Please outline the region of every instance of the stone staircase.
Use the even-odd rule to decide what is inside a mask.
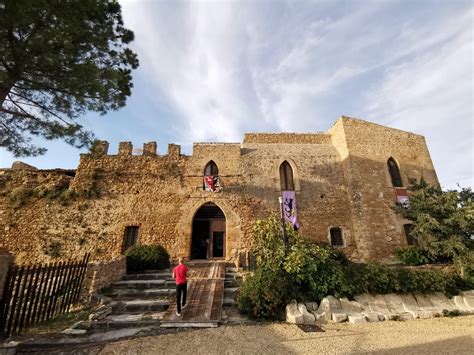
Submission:
[[[175,302],[175,283],[171,276],[171,269],[160,271],[148,271],[144,273],[127,275],[120,281],[114,284],[102,293],[109,302],[96,313],[93,320],[82,322],[77,328],[100,330],[131,328],[159,327],[164,316],[171,303]],[[224,284],[223,322],[231,321],[235,318],[239,318],[235,300],[241,280],[241,276],[232,264],[226,264]]]
[[[82,326],[97,330],[128,328],[153,327],[158,327],[162,318],[170,303],[174,298],[175,290],[174,281],[171,277],[171,270],[165,270],[157,272],[150,271],[145,273],[127,275],[120,281],[115,283],[102,294],[111,300],[106,306],[106,310],[102,314],[98,314],[96,320],[85,322]]]

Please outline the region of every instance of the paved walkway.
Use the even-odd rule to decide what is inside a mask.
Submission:
[[[204,262],[190,265],[190,271],[188,277],[187,306],[182,312],[180,317],[176,316],[176,307],[175,298],[165,314],[161,323],[161,327],[217,327],[218,323],[221,319],[224,291],[225,263],[221,262]]]

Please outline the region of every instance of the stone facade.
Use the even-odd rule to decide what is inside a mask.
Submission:
[[[181,155],[179,146],[170,143],[167,154],[158,155],[155,142],[145,143],[142,155],[132,155],[133,148],[130,142],[121,142],[118,155],[107,155],[108,143],[104,142],[93,154],[82,154],[77,170],[22,170],[0,169],[0,244],[8,247],[19,263],[67,258],[91,251],[94,260],[111,260],[122,253],[126,226],[138,227],[137,244],[162,244],[172,256],[191,256],[194,217],[199,208],[207,203],[216,204],[224,215],[224,258],[230,260],[242,260],[252,246],[252,227],[256,219],[267,218],[270,213],[279,213],[280,179],[279,166],[286,160],[292,168],[301,232],[316,240],[329,241],[331,227],[338,227],[342,231],[343,243],[342,250],[353,260],[385,259],[391,256],[395,248],[406,243],[402,220],[393,210],[396,198],[387,165],[390,156],[397,162],[405,188],[409,178],[424,179],[432,185],[439,184],[425,141],[422,136],[342,116],[326,133],[247,133],[241,143],[194,143],[192,156]],[[221,188],[218,193],[203,190],[204,168],[211,160],[218,166]]]
[[[92,295],[101,289],[110,285],[117,281],[121,280],[126,274],[126,260],[125,256],[120,256],[110,261],[101,261],[89,262],[87,268],[80,295],[80,299],[85,302],[89,301]]]

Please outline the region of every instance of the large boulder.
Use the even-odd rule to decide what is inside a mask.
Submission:
[[[461,292],[461,294],[466,305],[472,310],[474,310],[474,290],[469,290],[471,291],[465,291]]]

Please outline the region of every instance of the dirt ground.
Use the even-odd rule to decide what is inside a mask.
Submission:
[[[184,330],[171,334],[139,338],[111,343],[82,350],[80,353],[107,354],[337,354],[360,353],[396,354],[474,354],[474,316],[451,318],[440,318],[402,322],[393,321],[352,325],[347,323],[322,325],[323,332],[304,332],[296,326],[280,323],[249,325],[222,326],[214,329]]]

